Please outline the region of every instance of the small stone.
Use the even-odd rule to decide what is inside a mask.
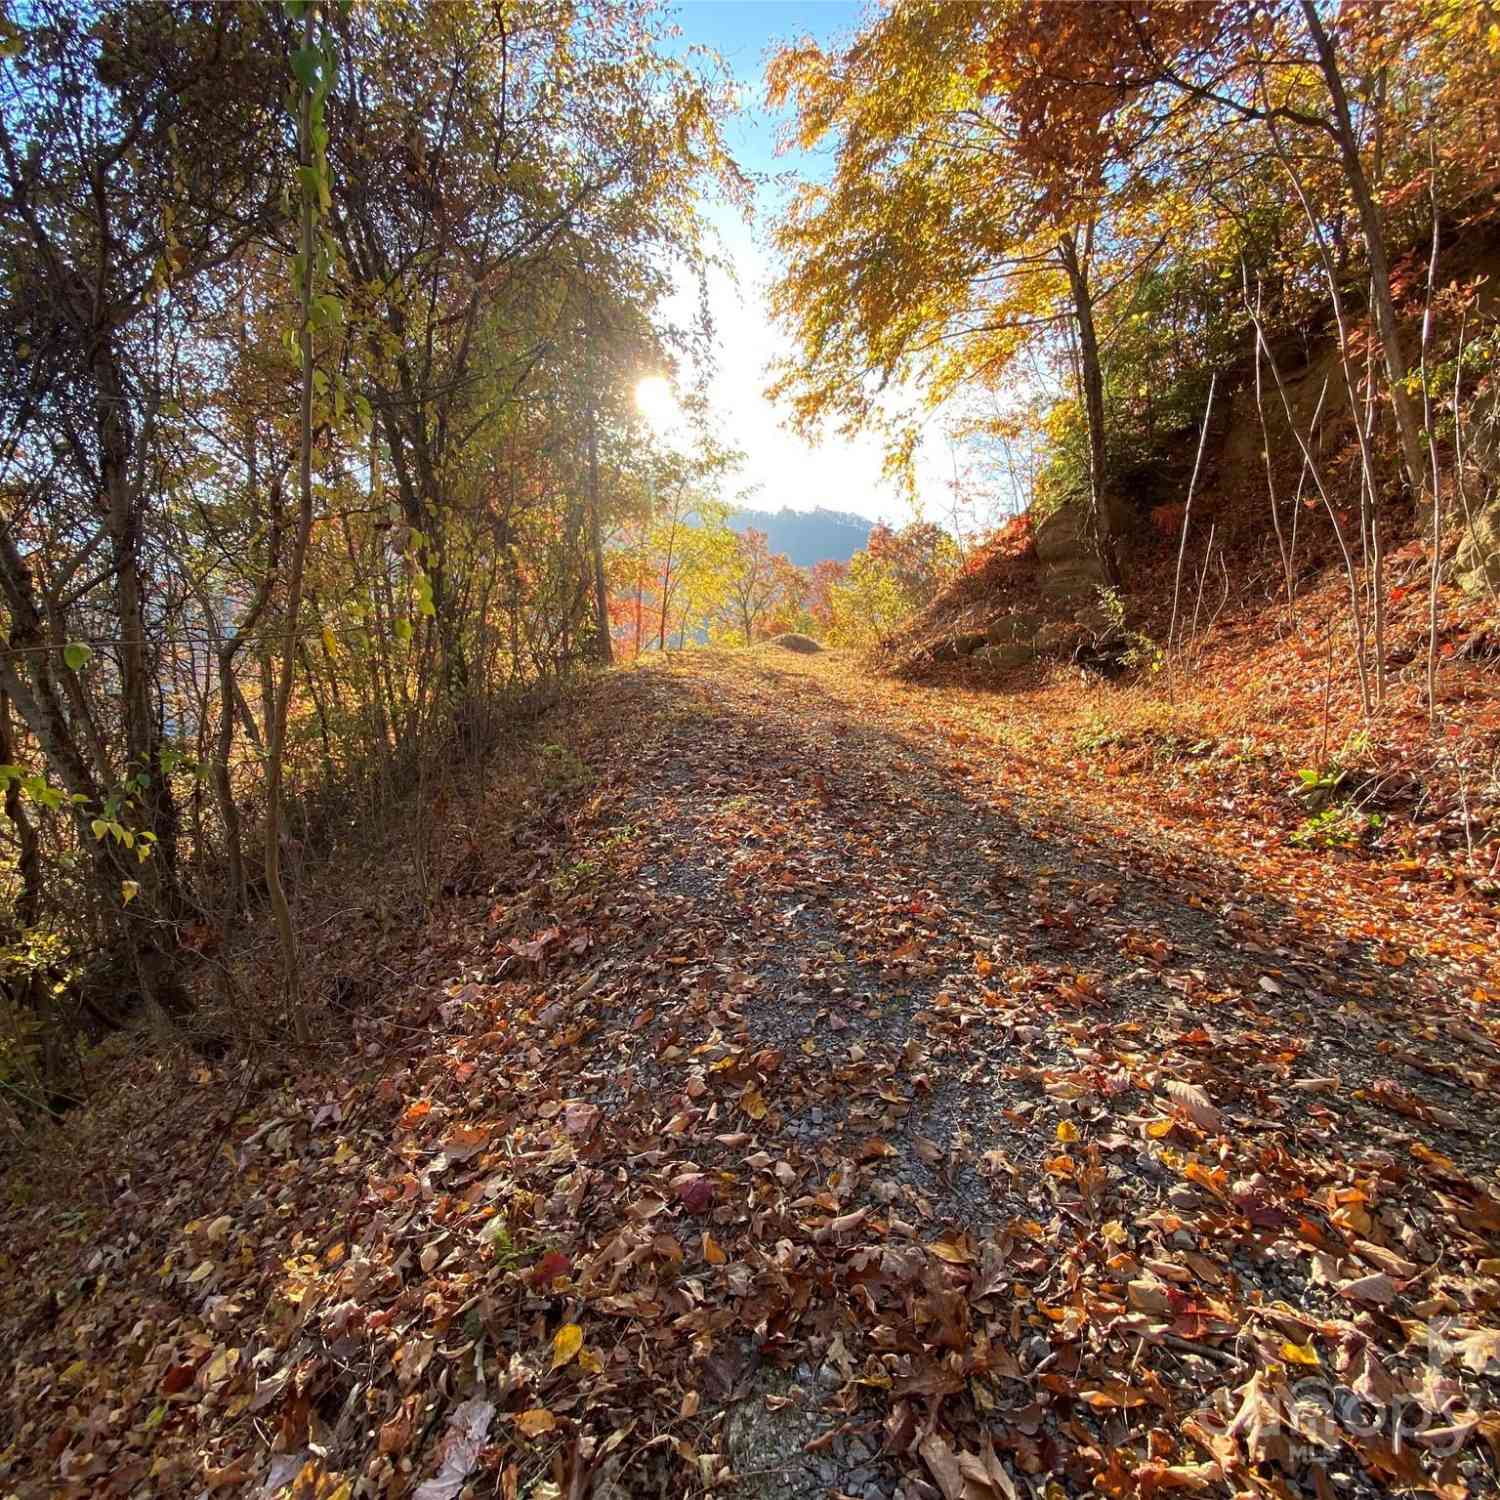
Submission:
[[[841,1388],[844,1383],[843,1377],[836,1367],[828,1363],[824,1363],[818,1370],[817,1381],[821,1389],[828,1391],[835,1391]]]

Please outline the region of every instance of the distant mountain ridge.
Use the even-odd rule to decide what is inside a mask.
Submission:
[[[820,507],[807,512],[783,507],[780,511],[741,510],[729,518],[730,528],[742,533],[751,529],[766,532],[770,552],[784,554],[797,566],[808,567],[827,559],[846,561],[866,545],[873,523],[864,517]]]

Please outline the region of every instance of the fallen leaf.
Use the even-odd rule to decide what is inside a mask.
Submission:
[[[512,1419],[516,1427],[525,1437],[535,1437],[556,1430],[557,1420],[551,1411],[545,1408],[533,1408],[517,1415]]]
[[[1390,1277],[1382,1272],[1338,1284],[1337,1290],[1348,1300],[1379,1306],[1389,1305],[1395,1298],[1397,1287]]]
[[[962,1500],[964,1488],[964,1478],[957,1456],[945,1440],[938,1434],[934,1432],[926,1435],[917,1445],[917,1450],[935,1479],[945,1500]]]
[[[453,1411],[442,1445],[442,1459],[438,1474],[421,1484],[413,1494],[412,1500],[453,1500],[477,1462],[486,1440],[496,1409],[491,1402],[475,1396]]]
[[[706,1213],[712,1205],[714,1198],[712,1182],[702,1173],[688,1173],[675,1178],[672,1185],[687,1212],[696,1215]]]
[[[562,1326],[554,1337],[551,1368],[554,1371],[565,1365],[577,1356],[583,1344],[583,1334],[580,1326],[575,1323],[569,1323]]]
[[[1206,1092],[1199,1087],[1178,1079],[1172,1079],[1165,1082],[1165,1091],[1172,1100],[1193,1123],[1207,1132],[1216,1133],[1222,1129],[1223,1121],[1222,1113],[1212,1102]]]

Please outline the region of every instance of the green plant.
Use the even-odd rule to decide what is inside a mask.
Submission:
[[[1383,826],[1385,820],[1383,814],[1357,811],[1348,802],[1339,802],[1328,806],[1306,818],[1291,835],[1291,842],[1301,847],[1344,848],[1354,847]]]
[[[532,1259],[545,1251],[546,1245],[521,1246],[502,1217],[496,1216],[479,1230],[479,1240],[493,1252],[497,1267],[503,1271],[516,1271],[528,1264]]]
[[[1118,728],[1110,724],[1097,708],[1091,708],[1087,713],[1082,724],[1075,733],[1075,743],[1080,750],[1090,751],[1123,746],[1127,743],[1127,736]]]
[[[1334,764],[1322,769],[1302,768],[1297,773],[1299,784],[1295,793],[1308,807],[1316,812],[1326,810],[1333,801],[1347,774]]]
[[[1161,670],[1165,663],[1165,655],[1160,645],[1148,635],[1127,625],[1124,601],[1119,589],[1111,586],[1101,586],[1098,591],[1099,604],[1107,622],[1107,632],[1116,637],[1123,637],[1125,649],[1120,656],[1121,664],[1131,670],[1153,674]]]
[[[543,784],[548,790],[565,791],[580,789],[593,781],[593,772],[571,747],[561,744],[548,742],[541,747],[542,764],[541,775]]]

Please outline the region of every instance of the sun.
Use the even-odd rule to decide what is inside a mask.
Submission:
[[[642,378],[635,387],[635,401],[637,409],[653,431],[659,435],[664,434],[677,425],[680,419],[680,410],[670,382],[663,376],[653,375]]]

